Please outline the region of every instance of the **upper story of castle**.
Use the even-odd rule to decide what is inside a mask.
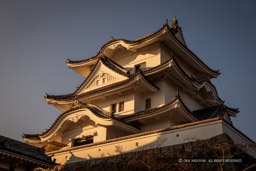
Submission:
[[[232,124],[229,116],[236,116],[238,110],[227,107],[218,95],[216,88],[211,82],[211,78],[216,78],[220,72],[211,69],[204,63],[192,52],[187,48],[181,30],[175,18],[170,26],[167,21],[158,31],[132,41],[121,39],[112,39],[101,47],[96,56],[86,59],[78,61],[67,60],[68,67],[84,77],[86,77],[73,93],[62,95],[46,95],[45,99],[48,103],[63,111],[50,128],[43,133],[34,135],[24,134],[24,140],[38,147],[44,147],[51,151],[57,150],[94,142],[99,142],[118,137],[184,124],[212,118],[220,117]]]
[[[45,97],[47,102],[65,112],[82,103],[90,103],[98,106],[109,112],[113,112],[118,116],[128,115],[137,112],[167,104],[172,100],[178,91],[184,101],[192,111],[214,106],[224,103],[218,96],[215,86],[211,84],[210,79],[215,78],[219,75],[219,72],[211,69],[204,63],[192,52],[187,47],[180,28],[175,17],[171,26],[167,22],[157,31],[132,41],[112,38],[111,40],[102,46],[96,56],[78,61],[67,60],[68,67],[86,78],[84,82],[78,87],[76,91],[70,94],[57,96],[53,95],[48,95]]]

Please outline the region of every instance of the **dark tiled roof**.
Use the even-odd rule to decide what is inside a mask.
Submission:
[[[124,43],[133,44],[139,44],[145,41],[146,41],[151,38],[158,35],[165,29],[169,30],[171,34],[172,34],[175,39],[176,40],[178,41],[180,45],[186,49],[190,53],[194,56],[196,60],[202,64],[208,69],[212,72],[218,75],[220,74],[219,71],[220,70],[214,70],[210,68],[199,58],[190,50],[177,39],[176,36],[173,35],[174,32],[177,32],[177,29],[181,29],[180,30],[182,29],[179,27],[176,29],[173,29],[168,26],[168,23],[165,23],[162,28],[161,28],[155,32],[152,33],[134,40],[133,41],[122,39],[113,39],[106,43],[102,46],[97,54],[97,55],[87,59],[76,61],[70,61],[69,59],[67,63],[72,63],[70,64],[85,62],[89,61],[94,60],[99,57],[100,57],[103,49],[110,44],[120,40],[126,42]],[[183,38],[183,35],[181,31],[182,36]],[[183,39],[184,41],[184,38]]]
[[[125,76],[128,76],[127,71],[125,71],[125,69],[120,65],[114,61],[109,58],[105,56],[101,58],[101,61],[107,66],[114,71]]]
[[[201,121],[202,120],[210,118],[213,118],[219,116],[223,116],[224,113],[223,112],[225,111],[223,107],[223,105],[217,105],[219,106],[209,107],[211,108],[206,108],[194,111],[193,110],[193,114],[197,116],[197,119],[198,117]]]
[[[39,134],[23,134],[22,137],[25,138],[37,140],[40,140]]]
[[[105,119],[108,119],[113,118],[113,119],[135,128],[137,128],[133,126],[128,123],[125,123],[124,121],[114,117],[111,113],[104,110],[97,106],[96,105],[83,103],[81,106],[73,108],[67,111],[62,113],[62,114],[58,116],[54,123],[52,124],[50,128],[40,134],[24,134],[23,138],[33,139],[34,137],[38,137],[40,141],[40,136],[44,135],[50,131],[58,121],[62,117],[66,115],[71,114],[69,113],[77,110],[85,108],[89,110],[95,115],[98,117]]]
[[[73,61],[69,59],[68,58],[66,63],[75,64],[76,63],[87,62],[92,61],[96,59],[97,59],[98,55],[98,52],[97,55],[94,56],[87,59],[77,60],[78,61]]]
[[[63,95],[57,95],[59,96],[51,95],[47,95],[45,98],[57,100],[63,100],[61,101],[69,100],[73,100],[79,97],[83,97],[94,94],[104,91],[121,86],[131,81],[138,73],[136,73],[134,74],[129,76],[129,79],[103,87],[84,93],[76,97],[74,95],[78,90],[85,82],[86,80],[80,85],[74,93]],[[222,102],[224,101],[218,96],[218,92],[215,86],[206,78],[201,78],[195,79],[197,78],[192,78],[189,76],[187,74],[178,63],[173,55],[170,59],[160,65],[157,66],[144,71],[140,71],[140,72],[143,76],[145,74],[149,76],[152,73],[156,71],[159,71],[166,68],[169,64],[173,61],[186,78],[192,82],[194,82],[200,85],[206,82],[213,87],[216,92],[218,99]],[[145,79],[153,85],[155,85],[146,77],[144,77]]]
[[[129,76],[129,80],[126,80],[116,83],[97,89],[84,93],[85,94],[94,94],[92,93],[97,92],[110,88],[114,88],[118,86],[120,86],[126,83],[127,83],[136,76],[138,75],[138,73],[146,74],[150,74],[152,72],[160,70],[166,67],[174,58],[170,58],[170,59],[163,63],[157,66],[144,71],[141,71],[141,70],[138,72]],[[75,99],[74,95],[78,90],[85,82],[86,80],[79,86],[78,86],[77,90],[73,93],[68,94],[64,95],[49,95],[47,93],[45,98],[59,100],[70,100]],[[185,74],[185,76],[191,80],[193,80],[183,71],[180,67],[181,71]],[[144,76],[144,78],[152,84],[153,84],[148,78]],[[179,66],[176,61],[175,59],[175,63]],[[95,67],[97,65],[96,63]],[[90,76],[89,74],[88,78]]]
[[[0,149],[3,150],[10,152],[12,152],[16,154],[18,154],[35,159],[39,160],[43,162],[45,162],[52,165],[55,165],[55,163],[51,161],[51,158],[44,153],[43,149],[38,148],[33,146],[16,140],[2,136],[0,134]]]
[[[124,41],[125,43],[134,44],[138,44],[158,34],[169,25],[164,24],[162,28],[161,28],[157,31],[147,35],[134,40],[118,39],[112,39],[108,42],[103,45],[95,56],[91,57],[90,58],[76,61],[72,61],[68,59],[67,63],[73,64],[77,63],[86,62],[93,60],[95,60],[95,59],[100,57],[101,56],[101,52],[103,48],[110,44],[118,41]]]
[[[224,105],[225,104],[220,104],[222,105],[219,105],[212,107],[202,109],[194,111],[193,112],[194,115],[201,120],[212,118],[219,116],[223,116],[226,111],[227,113],[227,109],[231,110],[236,113],[240,112],[236,109],[230,108]]]
[[[100,57],[97,62],[94,66],[94,67],[88,76],[87,79],[86,79],[79,85],[75,91],[75,92],[69,94],[63,95],[53,96],[55,95],[50,95],[46,94],[45,98],[63,99],[70,98],[75,95],[82,86],[86,83],[88,79],[91,75],[95,69],[97,65],[99,62],[100,61],[106,66],[110,69],[113,70],[113,71],[118,73],[127,77],[129,77],[128,73],[124,71],[125,69],[121,66],[110,59],[108,57],[104,56],[105,57]]]
[[[105,57],[100,57],[97,62],[94,66],[92,70],[88,76],[87,79],[86,79],[82,82],[83,83],[79,85],[74,93],[71,94],[73,94],[77,93],[78,90],[86,83],[88,79],[91,75],[100,61],[106,66],[113,71],[116,72],[120,74],[128,77],[128,74],[122,70],[120,69],[124,69],[117,64],[108,58],[109,57],[103,56]]]
[[[77,98],[83,97],[95,94],[109,90],[116,88],[117,88],[126,84],[134,80],[134,78],[140,74],[141,75],[153,86],[158,89],[160,89],[156,86],[149,80],[144,76],[142,71],[139,71],[129,77],[129,79],[122,81],[109,85],[96,89],[83,93],[77,96],[74,96],[74,93],[70,94],[57,96],[53,95],[48,95],[45,98],[57,100],[64,100],[62,101],[69,100],[75,100]]]
[[[145,76],[146,75],[149,75],[155,71],[158,71],[164,69],[173,61],[175,64],[187,79],[188,79],[192,82],[194,82],[200,85],[204,83],[205,82],[209,83],[214,89],[216,92],[217,96],[220,101],[224,103],[224,101],[219,97],[218,92],[216,88],[211,82],[209,79],[210,78],[191,78],[182,68],[177,61],[173,55],[171,58],[170,56],[170,59],[160,65],[157,66],[144,71]]]
[[[70,112],[85,108],[89,110],[95,115],[98,117],[102,118],[107,119],[111,118],[111,113],[103,110],[99,107],[95,105],[83,103],[82,105],[81,103],[81,106],[73,108],[70,108],[72,109],[66,111],[59,115],[55,121],[51,126],[51,127],[44,132],[41,133],[40,136],[44,135],[50,131],[60,118],[64,116],[64,115],[68,115]],[[33,137],[34,135],[34,137],[38,136],[39,138],[39,134],[32,135],[26,136],[29,134],[24,134],[24,137],[30,139],[34,138]],[[30,138],[31,137],[33,138]]]
[[[184,107],[193,117],[197,118],[188,108],[184,103],[179,94],[179,92],[177,92],[177,94],[171,101],[166,104],[165,104],[162,106],[154,108],[149,109],[142,111],[137,112],[131,115],[122,117],[121,119],[125,121],[126,120],[132,118],[136,118],[137,116],[141,116],[145,115],[145,116],[151,113],[159,111],[165,108],[166,108],[172,104],[176,101],[179,100]]]

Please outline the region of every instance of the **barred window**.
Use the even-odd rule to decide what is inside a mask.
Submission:
[[[151,98],[149,98],[145,100],[145,109],[147,109],[151,108]]]
[[[103,84],[107,82],[107,79],[105,78],[103,78],[102,81]]]
[[[100,83],[100,81],[98,80],[96,80],[96,85],[99,85]]]
[[[111,113],[116,113],[116,108],[117,104],[111,104]]]
[[[88,144],[93,143],[93,136],[88,136],[86,137],[73,139],[72,142],[72,146],[75,147],[73,146],[78,146]]]
[[[124,111],[124,102],[122,101],[123,102],[119,102],[119,112]]]

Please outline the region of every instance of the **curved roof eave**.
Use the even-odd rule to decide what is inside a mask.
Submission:
[[[169,40],[172,40],[174,44],[186,54],[191,57],[192,61],[201,66],[205,72],[206,73],[213,78],[215,78],[219,75],[220,75],[219,71],[218,70],[214,70],[209,67],[198,57],[190,50],[178,40],[177,39],[171,32],[169,29],[168,32],[167,32],[170,38]],[[185,57],[183,60],[186,61]],[[190,63],[187,64],[191,65]],[[181,57],[183,56],[182,54]]]
[[[191,51],[176,38],[171,31],[168,25],[164,24],[162,28],[161,28],[157,31],[133,41],[131,41],[123,39],[114,39],[104,44],[100,49],[97,55],[88,59],[77,61],[68,61],[67,63],[69,66],[74,65],[72,66],[78,65],[85,64],[94,60],[98,58],[108,48],[113,49],[119,45],[123,46],[127,49],[131,49],[136,47],[137,46],[142,46],[141,44],[146,42],[151,41],[156,38],[167,33],[167,34],[169,38],[173,43],[175,45],[180,49],[186,54],[190,56],[195,63],[196,64],[201,66],[206,73],[212,77],[217,77],[220,73],[217,71],[213,70],[210,68],[203,62]]]
[[[230,114],[230,116],[236,117],[236,115],[240,112],[239,109],[240,108],[231,108],[225,105],[225,106],[227,110],[228,114]]]
[[[133,41],[129,40],[121,39],[112,39],[103,45],[102,46],[99,50],[97,54],[94,56],[86,59],[75,61],[70,60],[68,59],[66,63],[67,63],[67,65],[71,67],[75,66],[74,67],[78,65],[87,64],[87,63],[92,61],[96,59],[101,56],[101,54],[104,48],[107,48],[105,47],[110,46],[116,44],[118,42],[120,42],[126,44],[127,47],[132,44],[136,44],[135,45],[140,43],[155,35],[158,35],[161,31],[165,29],[166,25],[165,23],[162,28],[161,28],[157,31],[142,37],[134,40]]]
[[[187,75],[187,73],[186,73],[175,59],[173,56],[172,58],[171,58],[161,65],[158,66],[145,71],[144,71],[146,76],[150,76],[150,75],[158,72],[164,70],[169,67],[175,67],[175,70],[181,75],[184,80],[185,81],[186,81],[190,84],[194,86],[197,90],[201,89],[203,87],[209,87],[213,92],[213,94],[215,98],[218,102],[218,104],[224,103],[223,102],[219,96],[218,97],[218,93],[214,85],[206,81],[204,81],[201,83],[199,83],[197,82]]]
[[[203,83],[202,82],[200,86],[199,84],[199,89],[204,88],[206,89],[209,88],[212,90],[214,98],[215,98],[218,103],[218,104],[222,104],[225,102],[219,97],[218,92],[216,88],[212,83],[205,81]]]
[[[184,103],[179,94],[178,92],[177,95],[168,103],[162,106],[150,109],[143,111],[137,112],[133,114],[122,118],[125,122],[129,122],[141,119],[157,116],[159,113],[164,112],[167,110],[170,110],[177,107],[176,104],[179,104],[181,108],[185,111],[189,118],[190,118],[195,121],[198,120]],[[173,105],[176,105],[171,108],[171,109],[169,108]]]
[[[57,103],[60,101],[73,102],[78,99],[90,96],[90,95],[94,95],[94,94],[106,91],[113,91],[117,88],[121,88],[130,87],[133,83],[135,81],[142,81],[142,83],[146,85],[153,91],[157,91],[160,89],[155,85],[142,74],[144,73],[140,71],[130,76],[129,79],[112,84],[96,89],[86,92],[76,96],[75,95],[74,93],[66,95],[55,96],[53,95],[47,95],[46,100],[50,102],[51,103]]]
[[[94,109],[90,107],[86,106],[80,106],[62,113],[55,121],[50,128],[40,134],[39,136],[42,142],[43,141],[44,141],[55,134],[66,121],[72,121],[73,117],[73,114],[75,117],[76,112],[80,111],[78,112],[86,111],[86,113],[80,114],[79,117],[76,117],[77,121],[78,120],[84,116],[88,116],[90,119],[95,121],[99,124],[107,126],[113,125],[113,121],[110,116],[104,115],[103,114],[103,113],[107,111],[102,111],[102,114],[100,114],[94,111]],[[76,122],[75,119],[74,122]]]
[[[55,121],[52,125],[46,132],[43,132],[40,134],[33,135],[38,137],[38,140],[35,141],[27,136],[26,138],[24,137],[28,142],[33,143],[45,142],[50,138],[56,134],[63,124],[67,121],[71,121],[75,117],[75,120],[77,120],[77,121],[84,116],[87,116],[98,124],[100,125],[107,126],[116,126],[114,125],[121,127],[134,133],[138,133],[139,131],[138,129],[121,121],[114,119],[116,118],[111,117],[111,114],[96,106],[91,104],[86,104],[67,111],[61,114]],[[80,113],[78,117],[74,115],[78,112],[83,112],[81,111],[85,111],[87,112],[82,114]],[[99,111],[100,112],[102,113],[100,115]]]

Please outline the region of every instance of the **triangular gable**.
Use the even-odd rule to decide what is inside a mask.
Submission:
[[[128,79],[128,76],[126,76],[120,73],[116,72],[116,70],[112,68],[114,67],[112,66],[108,66],[108,64],[102,60],[105,60],[103,59],[99,59],[97,63],[89,76],[86,80],[79,88],[76,92],[75,95],[79,95],[86,92],[103,87],[114,83],[122,81]]]

